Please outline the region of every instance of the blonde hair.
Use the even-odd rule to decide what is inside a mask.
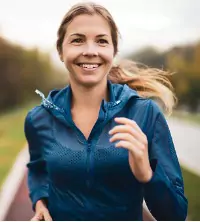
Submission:
[[[126,84],[131,88],[137,91],[140,96],[146,98],[151,98],[158,102],[161,107],[166,114],[171,115],[173,108],[177,103],[177,99],[174,93],[172,85],[168,78],[172,73],[162,70],[148,67],[144,65],[133,62],[134,61],[124,60],[119,63],[118,65],[114,65],[111,69],[108,75],[108,79],[112,81],[113,83]],[[91,15],[97,14],[103,17],[108,23],[110,27],[112,40],[114,48],[114,55],[116,55],[118,51],[118,47],[119,31],[116,25],[112,16],[107,9],[102,6],[91,2],[86,3],[80,3],[75,5],[67,12],[62,21],[58,30],[57,35],[57,49],[60,56],[62,53],[62,45],[66,31],[68,25],[76,16],[84,14]]]

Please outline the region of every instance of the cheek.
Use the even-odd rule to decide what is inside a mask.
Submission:
[[[99,52],[99,56],[103,58],[101,59],[105,59],[103,60],[110,64],[112,64],[114,57],[114,51],[111,49],[105,49],[107,50],[103,50]]]
[[[63,58],[66,64],[67,63],[73,63],[75,59],[79,56],[80,56],[81,52],[79,48],[78,47],[76,48],[67,47],[69,48],[65,48],[63,51]]]

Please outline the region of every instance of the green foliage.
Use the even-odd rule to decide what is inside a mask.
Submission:
[[[168,54],[166,60],[167,60],[167,64],[170,70],[177,72],[173,79],[173,84],[176,90],[177,95],[179,99],[180,104],[187,104],[190,109],[190,111],[195,111],[197,110],[199,105],[200,105],[200,68],[199,64],[200,60],[200,45],[198,42],[198,44],[191,46],[187,46],[180,48],[173,48]]]
[[[128,55],[127,57],[135,61],[140,62],[151,67],[161,68],[165,67],[165,54],[158,52],[157,50],[152,47],[147,47],[133,54]]]
[[[42,90],[45,94],[52,88],[57,87],[56,85],[57,81],[56,80],[59,76],[60,71],[53,66],[49,55],[41,52],[37,48],[31,49],[25,49],[20,46],[11,44],[4,39],[0,37],[0,79],[1,77],[0,86],[0,110],[4,110],[16,106],[36,97],[34,92],[36,88]]]
[[[188,219],[192,221],[200,220],[200,210],[199,212],[200,206],[200,194],[199,190],[200,186],[200,177],[196,175],[182,167],[183,179],[184,177],[185,194],[188,200]]]
[[[145,48],[135,53],[129,55],[128,54],[126,58],[143,63],[151,67],[156,68],[161,68],[175,73],[170,79],[175,89],[175,92],[178,98],[179,103],[178,104],[179,106],[186,105],[190,111],[195,112],[199,110],[200,104],[200,46],[200,42],[192,45],[188,45],[180,47],[174,47],[164,52],[159,52],[151,47]]]

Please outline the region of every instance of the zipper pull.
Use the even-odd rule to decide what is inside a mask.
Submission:
[[[45,98],[45,97],[43,93],[37,89],[35,91],[36,95],[37,93],[41,98],[42,96],[43,101]]]
[[[63,113],[64,113],[64,109],[62,109],[58,107],[51,102],[47,99],[46,99],[44,94],[38,90],[37,89],[35,90],[36,94],[38,94],[41,98],[42,96],[42,104],[47,108],[54,109],[59,111]]]
[[[45,107],[50,108],[54,108],[54,106],[51,102],[46,99],[44,94],[40,91],[36,89],[35,91],[37,95],[38,94],[42,99],[42,103]]]

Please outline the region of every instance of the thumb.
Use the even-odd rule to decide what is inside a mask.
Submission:
[[[48,210],[45,210],[44,213],[44,217],[45,221],[52,221],[52,217],[50,215]]]

